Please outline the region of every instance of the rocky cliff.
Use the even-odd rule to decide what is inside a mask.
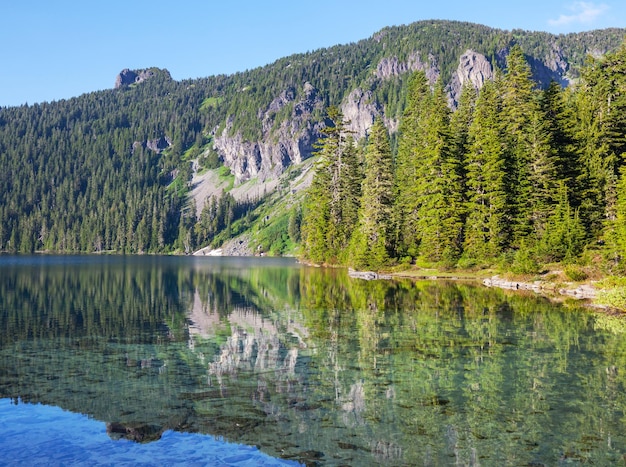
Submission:
[[[165,74],[170,80],[171,78],[169,71],[156,68],[151,68],[147,69],[135,70],[126,69],[122,70],[117,76],[115,82],[115,89],[125,86],[142,82],[152,78],[161,73]]]
[[[424,72],[431,85],[442,79],[452,109],[457,106],[462,87],[468,83],[478,90],[489,80],[493,79],[495,69],[506,69],[506,58],[513,44],[521,44],[537,85],[546,88],[552,80],[567,87],[576,76],[575,66],[581,66],[587,53],[600,54],[609,49],[607,38],[620,35],[618,30],[564,37],[541,33],[499,31],[473,24],[426,21],[405,27],[387,28],[359,44],[356,52],[348,46],[324,50],[308,55],[290,57],[264,69],[269,74],[281,67],[294,69],[304,63],[292,84],[279,85],[271,102],[255,110],[261,136],[252,140],[246,139],[238,129],[238,113],[227,115],[220,121],[212,123],[213,148],[233,174],[238,184],[254,179],[264,182],[279,175],[289,166],[311,157],[315,141],[320,137],[325,107],[330,104],[339,105],[347,122],[347,127],[358,140],[366,136],[376,117],[381,116],[390,132],[397,132],[402,103],[401,91],[405,78],[411,73],[419,70]],[[342,83],[349,83],[338,96],[329,97],[329,88],[340,88]],[[267,84],[257,75],[256,80],[245,81],[245,89],[259,80],[265,83],[258,88],[267,93]],[[389,111],[388,96],[396,99],[394,108]],[[322,63],[335,74],[330,74],[320,69]],[[322,80],[316,73],[324,75]]]
[[[261,182],[279,175],[290,165],[299,163],[312,155],[314,144],[319,137],[323,123],[318,119],[313,118],[313,114],[323,115],[324,105],[317,91],[310,83],[306,82],[299,91],[290,87],[277,96],[268,107],[259,111],[259,118],[262,123],[262,138],[258,141],[246,141],[239,132],[231,136],[232,118],[227,121],[224,129],[220,133],[216,127],[213,131],[214,137],[214,148],[219,154],[225,165],[229,167],[235,176],[236,183],[241,183],[257,177]],[[277,113],[288,110],[289,117],[276,122]]]
[[[217,126],[213,131],[215,150],[234,175],[237,185],[255,178],[262,182],[276,177],[292,164],[297,164],[312,156],[314,144],[321,135],[324,104],[316,88],[307,81],[300,90],[290,87],[281,92],[267,108],[259,110],[258,117],[262,123],[262,138],[258,141],[246,141],[239,132],[233,134],[232,115],[220,132]],[[374,99],[372,90],[378,83],[417,71],[424,71],[430,83],[434,85],[441,75],[436,58],[430,54],[427,61],[421,61],[419,52],[413,52],[405,62],[395,57],[385,57],[378,63],[371,79],[366,85],[371,88],[357,87],[344,98],[341,107],[347,126],[357,140],[366,136],[377,116],[381,116],[392,133],[398,130],[398,120],[385,115],[382,106]],[[460,58],[457,70],[447,88],[451,105],[455,105],[463,83],[469,82],[479,90],[486,80],[493,79],[493,68],[484,55],[468,50]],[[277,114],[289,110],[289,117],[277,122]]]

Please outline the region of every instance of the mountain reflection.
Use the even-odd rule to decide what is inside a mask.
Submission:
[[[558,307],[543,299],[456,283],[353,280],[342,270],[308,268],[289,260],[208,258],[11,257],[0,257],[0,396],[62,407],[106,422],[108,436],[146,442],[158,439],[167,430],[204,433],[259,447],[268,454],[307,463],[343,464],[486,464],[553,463],[566,458],[578,463],[596,458],[619,459],[626,451],[626,438],[620,430],[625,403],[623,364],[626,357],[623,322],[574,308]]]

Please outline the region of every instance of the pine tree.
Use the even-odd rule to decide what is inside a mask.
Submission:
[[[531,192],[529,199],[530,215],[533,229],[534,239],[538,239],[545,234],[548,220],[556,204],[557,194],[559,186],[557,155],[551,144],[550,135],[543,112],[538,107],[531,115],[527,132],[527,137],[530,144],[528,150],[528,156],[530,163],[529,177]]]
[[[619,170],[626,147],[624,135],[626,131],[626,41],[618,50],[598,59],[590,58],[581,75],[581,81],[576,93],[576,136],[580,144],[580,172],[579,182],[582,194],[581,201],[581,215],[590,236],[600,236],[606,221],[612,222],[616,215],[616,196]]]
[[[417,157],[423,145],[421,127],[425,112],[423,105],[424,101],[430,93],[428,81],[424,72],[420,71],[413,74],[409,80],[407,87],[407,104],[400,125],[396,166],[396,177],[394,219],[395,228],[394,241],[397,253],[401,256],[414,258],[418,255],[419,237],[417,233],[418,210],[421,200],[417,191],[417,170],[418,166]]]
[[[549,133],[550,145],[555,155],[556,178],[568,188],[568,196],[573,206],[579,206],[577,194],[578,188],[577,181],[580,175],[578,163],[578,149],[575,137],[575,118],[573,110],[571,92],[563,89],[557,82],[551,81],[550,85],[542,94],[540,103],[546,129]]]
[[[495,82],[487,82],[481,90],[477,100],[473,120],[469,130],[469,150],[466,156],[467,216],[465,227],[464,256],[472,260],[490,260],[496,258],[509,246],[511,237],[510,224],[510,206],[508,201],[509,183],[506,168],[505,129],[500,117],[502,102]]]
[[[532,205],[531,198],[533,194],[531,175],[533,144],[530,129],[538,111],[538,103],[534,95],[531,71],[520,47],[516,45],[511,50],[507,58],[507,71],[503,78],[501,90],[502,94],[502,112],[501,116],[505,124],[506,138],[506,148],[509,160],[506,169],[510,174],[512,182],[511,186],[510,199],[512,210],[512,242],[518,246],[532,233]]]
[[[318,161],[315,166],[315,174],[305,205],[302,231],[304,255],[309,259],[317,263],[338,263],[345,259],[346,250],[353,230],[357,222],[361,179],[358,156],[353,139],[347,133],[342,113],[335,107],[331,107],[327,110],[329,123],[324,130],[324,136],[317,144]]]
[[[460,156],[455,153],[450,128],[450,112],[442,86],[439,82],[432,93],[426,98],[423,106],[424,112],[419,134],[422,143],[415,157],[416,188],[420,201],[417,213],[417,234],[419,238],[419,256],[430,262],[440,262],[446,265],[453,265],[460,258],[462,244],[463,210],[463,201]]]
[[[539,243],[538,251],[541,256],[541,260],[545,262],[558,261],[572,261],[581,253],[584,246],[585,236],[585,231],[582,223],[579,218],[577,210],[572,209],[568,197],[568,190],[563,182],[557,189],[557,203],[550,217],[547,222],[546,232]]]
[[[377,117],[371,129],[365,155],[365,175],[362,186],[362,194],[359,212],[359,222],[350,244],[350,258],[349,263],[358,268],[379,268],[389,263],[389,253],[391,249],[393,194],[393,163],[388,132],[381,119]]]
[[[454,150],[458,154],[465,155],[469,149],[469,129],[472,122],[476,101],[478,95],[476,90],[471,83],[466,83],[462,89],[457,109],[451,116],[451,128]]]

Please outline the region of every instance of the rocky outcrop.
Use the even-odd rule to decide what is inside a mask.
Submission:
[[[440,72],[435,55],[429,54],[427,61],[422,61],[419,51],[411,52],[406,61],[402,62],[395,56],[382,58],[376,67],[375,76],[379,79],[384,80],[404,74],[408,72],[420,71],[424,71],[428,80],[433,85],[440,76]]]
[[[294,88],[287,89],[274,99],[267,108],[259,111],[259,117],[262,122],[263,137],[258,141],[246,141],[239,132],[231,136],[232,118],[226,122],[225,129],[218,134],[214,129],[214,148],[234,175],[236,185],[257,177],[261,182],[279,176],[289,165],[299,163],[311,156],[313,152],[313,146],[319,137],[322,124],[311,117],[315,111],[323,111],[324,105],[316,89],[308,81],[298,94]],[[290,117],[277,122],[277,114],[287,106],[291,106]]]
[[[379,107],[372,97],[372,92],[368,90],[364,92],[361,88],[357,88],[350,93],[344,102],[341,108],[344,117],[348,122],[346,126],[347,130],[351,132],[356,140],[365,137],[372,126],[376,117],[382,113]]]
[[[155,152],[159,153],[165,149],[166,149],[172,145],[172,142],[170,138],[165,136],[151,140],[146,141],[146,147],[151,150]]]
[[[125,86],[137,83],[140,83],[153,77],[160,73],[164,73],[171,79],[170,73],[166,70],[161,70],[157,68],[148,68],[150,69],[135,70],[125,69],[120,72],[117,76],[115,82],[115,89]]]
[[[481,89],[485,82],[493,79],[493,68],[491,64],[484,55],[478,53],[468,49],[459,59],[459,64],[456,71],[452,77],[451,81],[447,88],[450,103],[452,107],[456,107],[463,87],[467,83],[471,85],[477,90]]]
[[[249,141],[233,129],[233,115],[213,130],[213,148],[234,175],[236,186],[255,178],[262,183],[274,179],[292,164],[298,164],[313,155],[313,145],[321,135],[320,131],[323,126],[320,117],[324,112],[325,103],[314,86],[307,82],[300,88],[290,86],[277,95],[266,108],[258,109],[256,116],[261,123],[262,132],[257,141]],[[430,84],[434,85],[441,75],[437,57],[432,53],[426,56],[418,51],[412,51],[404,58],[392,55],[380,59],[368,79],[350,92],[341,103],[341,111],[348,122],[347,127],[357,140],[366,136],[377,115],[382,117],[391,134],[398,131],[399,123],[397,115],[386,115],[380,103],[376,102],[373,93],[377,82],[390,80],[415,71],[424,71]],[[493,63],[484,55],[468,48],[459,58],[459,65],[446,86],[450,107],[456,108],[463,85],[468,83],[478,90],[489,80],[493,79],[495,67],[505,68],[509,48],[503,48],[494,54]],[[560,48],[553,44],[548,61],[527,57],[535,79],[543,85],[555,80],[563,85],[568,83],[565,75],[570,67]],[[377,40],[382,40],[386,34],[381,33]]]
[[[132,154],[140,147],[146,148],[150,150],[160,154],[164,150],[172,146],[172,140],[167,136],[162,136],[162,137],[142,142],[137,141],[133,143]]]
[[[552,294],[557,294],[564,295],[578,299],[594,299],[598,295],[596,290],[591,284],[583,284],[572,287],[556,287],[552,284],[541,281],[526,282],[522,281],[512,281],[495,276],[483,280],[483,284],[488,287],[494,287],[513,290],[531,290],[537,293],[544,293],[548,292]]]

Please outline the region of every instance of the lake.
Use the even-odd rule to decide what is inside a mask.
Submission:
[[[626,326],[623,319],[593,312],[571,302],[559,305],[531,294],[488,289],[474,283],[400,280],[370,281],[349,278],[345,270],[307,267],[290,259],[235,258],[86,256],[0,256],[0,465],[354,465],[494,465],[623,465],[626,448],[625,422]]]

